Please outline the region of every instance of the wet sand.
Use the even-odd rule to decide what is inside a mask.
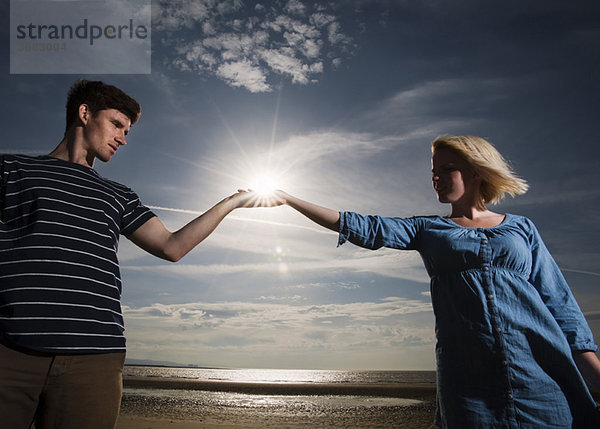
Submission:
[[[158,429],[162,428],[183,429],[208,428],[299,428],[407,428],[422,429],[431,428],[435,409],[435,387],[429,384],[384,385],[378,384],[373,385],[336,383],[244,383],[137,377],[125,377],[124,382],[125,392],[117,429]],[[136,394],[136,389],[166,389],[237,393],[255,395],[263,395],[268,398],[278,395],[300,395],[304,396],[319,395],[371,397],[400,398],[418,399],[421,403],[405,406],[343,406],[326,409],[307,406],[293,408],[269,405],[246,407],[238,407],[219,404],[207,404],[196,400],[166,395],[152,396]]]

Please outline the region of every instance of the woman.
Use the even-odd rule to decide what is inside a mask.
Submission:
[[[371,249],[386,247],[419,251],[431,280],[431,296],[436,319],[437,401],[436,424],[444,428],[600,428],[600,417],[582,375],[596,389],[600,390],[600,362],[594,353],[597,349],[590,330],[559,269],[548,252],[532,222],[525,217],[491,212],[485,205],[499,202],[507,193],[513,196],[526,193],[527,183],[515,176],[503,158],[493,146],[482,138],[469,136],[442,136],[432,143],[433,186],[440,202],[452,205],[449,217],[425,216],[406,218],[390,218],[335,211],[306,202],[280,191],[276,195],[278,204],[287,204],[322,226],[339,232],[339,244],[349,241],[359,246]]]

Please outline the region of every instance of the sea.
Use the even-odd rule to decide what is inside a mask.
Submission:
[[[410,428],[429,427],[434,412],[435,384],[435,371],[369,371],[258,369],[230,369],[148,366],[127,365],[124,369],[124,391],[121,412],[160,418],[183,419],[206,422],[208,427],[217,427],[229,422],[231,427],[312,427],[337,428],[406,427]]]
[[[355,371],[341,370],[315,370],[293,369],[231,369],[159,366],[131,365],[126,365],[123,373],[125,377],[129,376],[159,378],[180,378],[194,380],[249,383],[333,383],[356,384],[377,384],[384,385],[395,384],[402,385],[416,383],[436,383],[435,371],[359,370]]]

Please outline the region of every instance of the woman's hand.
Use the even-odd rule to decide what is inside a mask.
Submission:
[[[278,190],[273,192],[273,202],[279,205],[285,204],[293,208],[314,222],[326,228],[336,232],[339,230],[340,220],[340,212],[300,199],[280,190]]]
[[[282,205],[287,205],[293,208],[314,222],[324,227],[336,232],[339,230],[340,220],[340,212],[302,200],[287,193],[281,190],[277,190],[267,193],[262,194],[249,190],[240,189],[237,193],[227,198],[227,202],[232,204],[233,208],[244,207],[274,207]]]

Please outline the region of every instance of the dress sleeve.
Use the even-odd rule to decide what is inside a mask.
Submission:
[[[417,217],[405,218],[395,218],[369,215],[365,216],[352,212],[340,212],[340,225],[338,247],[348,241],[363,248],[372,249],[377,249],[383,247],[406,250],[418,250],[418,241],[419,231],[422,226],[422,219]]]
[[[529,237],[532,254],[532,269],[530,277],[530,281],[538,291],[543,301],[554,317],[567,339],[572,351],[594,351],[598,350],[593,338],[591,330],[558,266],[550,254],[536,228],[529,220],[530,230]]]

